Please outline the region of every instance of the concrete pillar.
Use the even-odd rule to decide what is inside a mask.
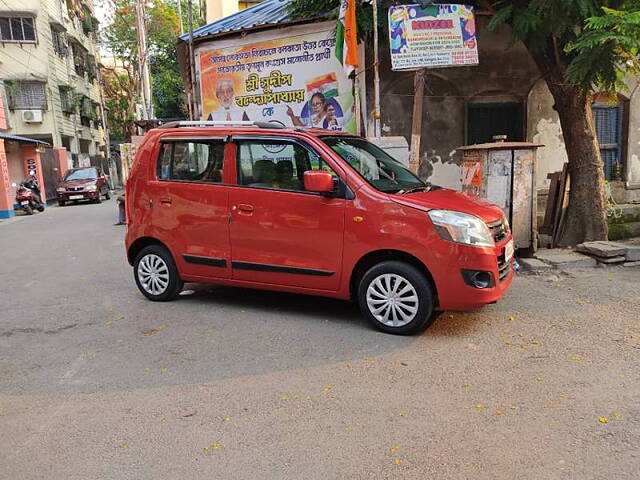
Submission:
[[[36,145],[26,144],[28,145],[21,145],[21,149],[23,161],[23,166],[26,178],[31,170],[35,170],[36,174],[36,178],[40,189],[40,195],[44,205],[46,206],[46,192],[40,156],[39,152],[36,151]]]
[[[54,147],[53,150],[54,164],[58,171],[57,170],[58,179],[62,179],[62,178],[68,169],[68,154],[66,148],[62,147]]]
[[[0,138],[0,218],[9,218],[14,216],[14,206],[13,189],[10,184],[10,179],[7,162],[4,140]]]

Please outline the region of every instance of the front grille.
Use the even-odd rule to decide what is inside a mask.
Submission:
[[[502,282],[507,277],[510,270],[510,262],[507,262],[505,258],[505,251],[504,247],[501,255],[497,259],[498,267],[499,281]]]
[[[504,239],[508,235],[506,230],[505,225],[501,219],[497,221],[493,222],[487,224],[490,230],[495,242],[497,243]]]
[[[67,187],[66,191],[83,191],[84,189],[84,187]]]

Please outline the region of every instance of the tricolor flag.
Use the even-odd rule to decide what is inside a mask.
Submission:
[[[358,67],[357,44],[356,17],[356,0],[341,0],[340,13],[336,30],[336,56],[343,66],[344,71],[347,77]]]

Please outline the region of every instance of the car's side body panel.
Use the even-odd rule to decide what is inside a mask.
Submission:
[[[497,207],[451,191],[441,190],[419,194],[393,195],[380,192],[370,185],[313,132],[230,127],[226,128],[184,128],[150,131],[140,147],[127,185],[128,249],[140,238],[157,239],[168,247],[174,257],[183,280],[209,282],[246,287],[302,293],[348,299],[351,295],[351,281],[359,261],[373,252],[399,252],[412,258],[427,271],[435,289],[440,309],[472,309],[498,300],[512,281],[512,272],[490,288],[480,289],[465,284],[461,269],[488,271],[498,280],[498,262],[511,238],[509,234],[493,247],[476,247],[443,240],[432,225],[427,211],[434,208],[456,210],[474,214],[489,223],[503,216]],[[311,193],[241,186],[237,184],[237,138],[252,137],[285,137],[303,143],[313,149],[334,169],[353,195],[348,198],[330,198]],[[156,170],[160,141],[169,138],[194,138],[208,135],[227,139],[222,183],[203,185],[192,183],[170,185],[157,179]],[[160,200],[171,196],[170,207]]]

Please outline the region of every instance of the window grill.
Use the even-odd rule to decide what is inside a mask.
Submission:
[[[0,16],[0,42],[36,43],[36,32],[34,17],[7,16]]]
[[[68,55],[68,47],[66,41],[66,37],[64,32],[57,29],[52,25],[51,29],[53,48],[57,55],[64,58]]]
[[[596,129],[597,137],[604,166],[606,180],[620,180],[622,176],[621,147],[622,117],[622,109],[621,105],[600,104],[596,103],[592,107]]]
[[[35,82],[18,82],[11,85],[9,89],[9,105],[11,109],[22,109],[47,110],[47,101],[45,83]]]

